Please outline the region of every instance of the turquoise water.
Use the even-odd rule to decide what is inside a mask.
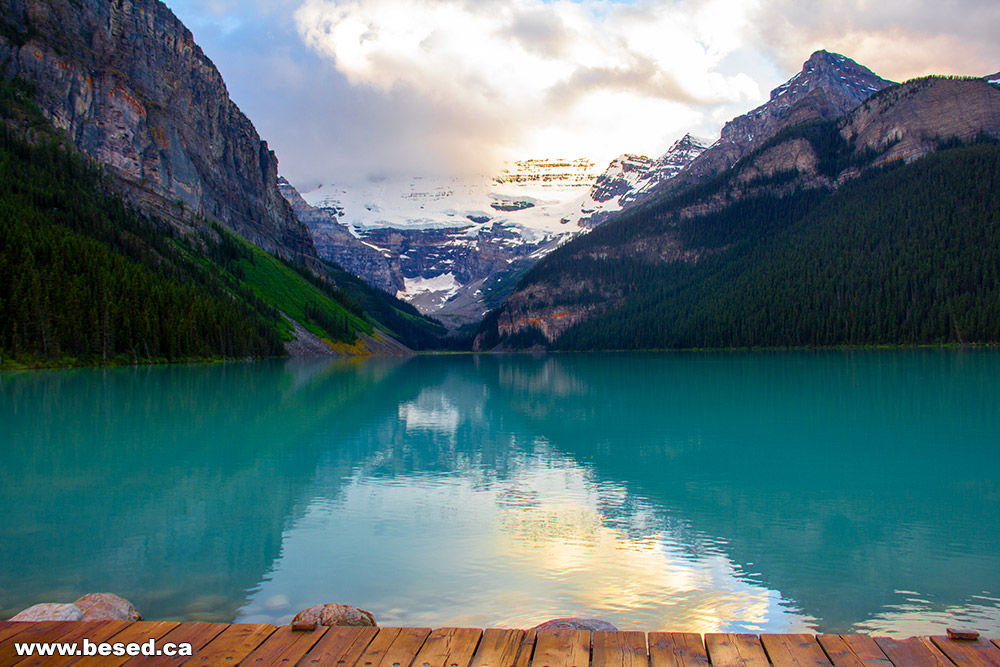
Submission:
[[[952,623],[1000,635],[1000,353],[984,351],[892,351],[611,355],[607,356],[421,357],[403,361],[292,362],[0,374],[0,507],[0,618],[41,601],[70,601],[88,591],[112,591],[131,599],[147,618],[283,622],[304,606],[336,600],[370,609],[383,624],[524,626],[562,615],[597,616],[625,628],[707,631],[869,631],[899,635],[934,632]]]

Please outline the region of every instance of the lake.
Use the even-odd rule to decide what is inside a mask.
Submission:
[[[0,618],[39,602],[69,602],[85,592],[111,591],[130,599],[147,619],[285,622],[302,607],[325,602],[350,603],[371,611],[382,625],[525,627],[561,615],[600,617],[626,629],[694,631],[935,633],[952,624],[1000,635],[1000,354],[995,351],[916,350],[512,356],[424,356],[403,360],[291,361],[216,365],[0,373],[0,506]]]

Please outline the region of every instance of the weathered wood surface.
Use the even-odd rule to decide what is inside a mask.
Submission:
[[[1000,667],[1000,640],[980,638],[974,641],[956,641],[945,636],[919,637],[901,640],[855,635],[706,634],[657,632],[596,632],[565,630],[535,631],[463,628],[322,628],[308,632],[294,632],[290,626],[157,622],[64,622],[22,623],[0,622],[0,666],[34,667],[147,665],[196,667],[222,665],[248,667],[279,665],[291,667],[552,667],[775,667]],[[192,644],[192,657],[148,657],[18,656],[16,642],[62,642],[80,644],[85,638],[94,643],[143,643],[155,638],[161,648],[164,642]]]

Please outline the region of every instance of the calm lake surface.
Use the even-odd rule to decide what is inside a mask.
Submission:
[[[402,361],[289,362],[0,374],[0,618],[40,601],[71,601],[85,592],[110,591],[131,599],[148,619],[285,622],[300,608],[323,602],[345,602],[370,610],[382,624],[523,627],[564,614],[604,618],[623,628],[711,631],[869,631],[898,635],[938,632],[949,623],[1000,635],[1000,352],[936,351],[637,354],[600,356],[420,357]]]

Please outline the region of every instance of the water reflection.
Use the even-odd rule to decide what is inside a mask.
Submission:
[[[343,600],[372,610],[383,623],[523,626],[560,614],[599,616],[626,628],[714,631],[864,630],[902,634],[936,631],[950,622],[1000,632],[1000,441],[1000,355],[993,353],[893,352],[418,358],[403,362],[287,363],[181,368],[0,375],[0,422],[10,437],[0,469],[0,502],[12,509],[0,535],[0,615],[42,600],[68,600],[90,590],[112,590],[131,597],[150,618],[282,621],[309,603]]]

